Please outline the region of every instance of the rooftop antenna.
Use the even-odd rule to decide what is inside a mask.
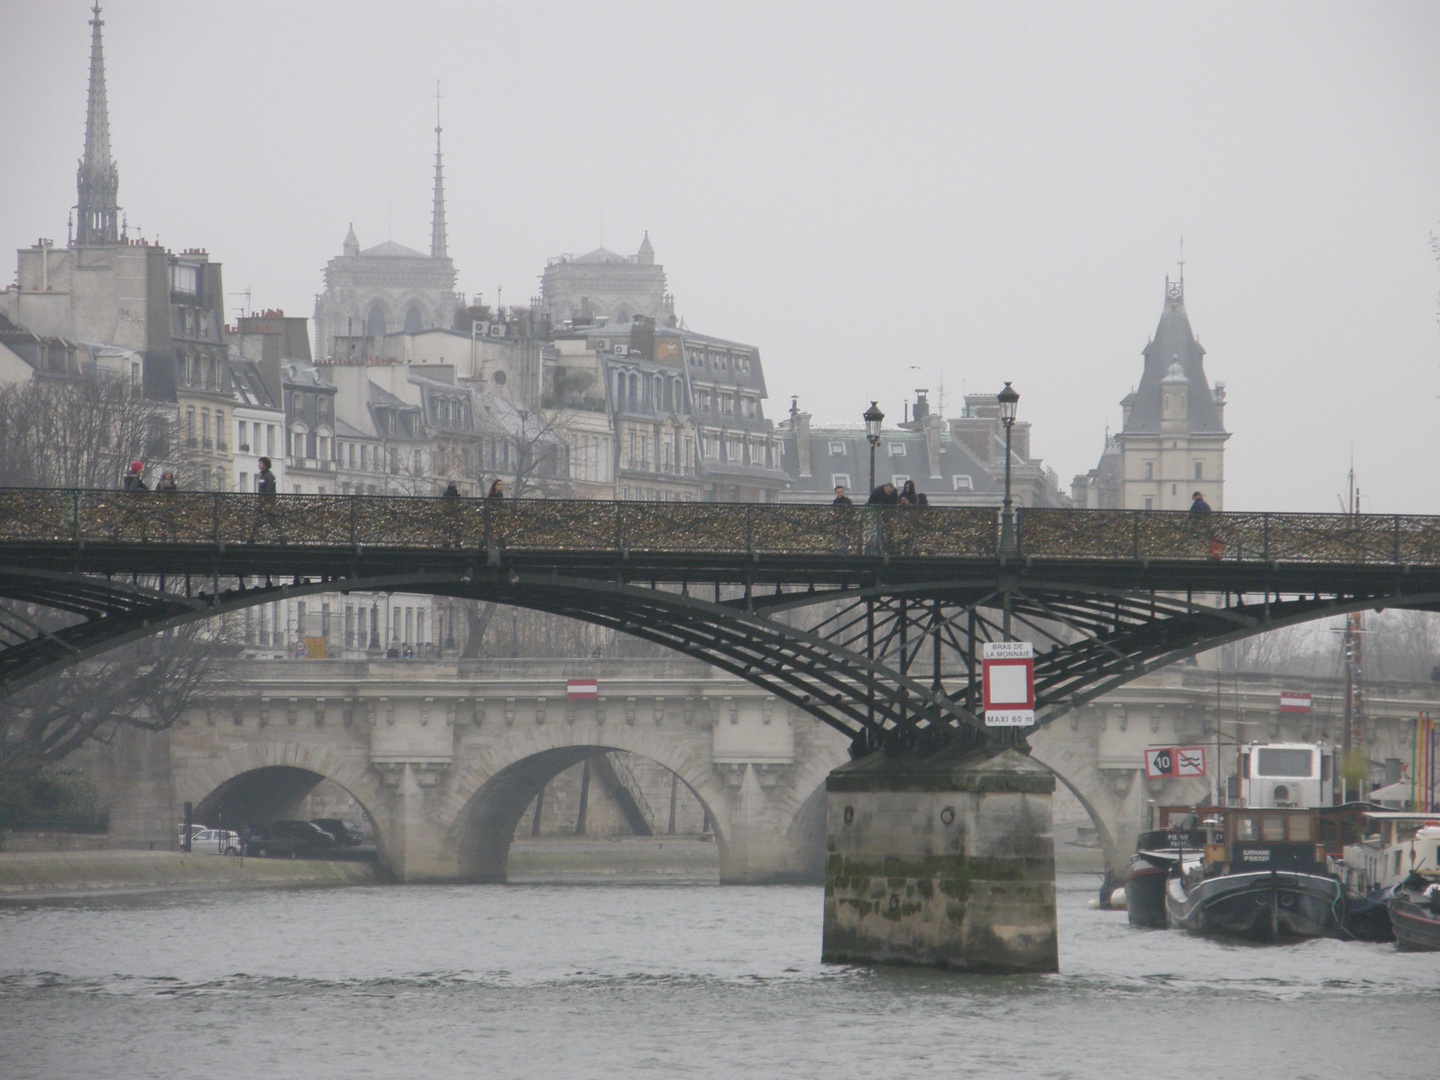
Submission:
[[[1179,258],[1178,262],[1180,283],[1182,294],[1183,296],[1183,278],[1185,262],[1184,252],[1183,227],[1182,228],[1179,243]]]
[[[243,296],[245,299],[245,304],[239,309],[240,317],[247,317],[251,311],[252,289],[248,284],[245,290],[238,292],[232,292],[226,295],[233,296]]]

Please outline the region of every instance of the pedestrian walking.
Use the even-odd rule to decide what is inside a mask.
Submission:
[[[256,493],[259,497],[249,539],[251,543],[255,542],[258,532],[263,524],[272,533],[278,525],[277,484],[273,471],[271,459],[262,455],[258,460],[259,469],[255,478]],[[282,543],[287,542],[283,534],[280,539]]]
[[[1226,542],[1210,524],[1211,507],[1198,490],[1192,494],[1192,502],[1187,514],[1202,538],[1208,541],[1207,557],[1215,561],[1223,558],[1226,546]]]

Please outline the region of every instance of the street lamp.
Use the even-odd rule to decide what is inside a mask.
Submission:
[[[872,400],[869,407],[863,415],[867,437],[870,447],[870,489],[873,493],[875,486],[875,454],[881,438],[882,423],[885,415],[878,407],[877,402]]]
[[[1014,522],[1013,502],[1011,492],[1011,439],[1013,426],[1015,422],[1019,395],[1013,388],[1010,381],[1006,381],[1003,389],[997,395],[1001,421],[1005,428],[1005,458],[1004,491],[1000,539],[1000,553],[1003,558],[1017,554]]]

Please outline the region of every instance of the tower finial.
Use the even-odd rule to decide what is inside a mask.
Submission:
[[[444,211],[443,178],[442,166],[440,104],[441,98],[440,83],[437,79],[436,99],[437,109],[434,195],[433,197],[431,258],[447,258],[447,247]]]
[[[98,0],[92,8],[92,38],[84,154],[77,169],[77,229],[75,240],[77,244],[114,244],[118,242],[118,171],[111,157],[101,29],[103,25]]]

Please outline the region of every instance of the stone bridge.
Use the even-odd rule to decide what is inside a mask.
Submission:
[[[504,880],[509,843],[521,818],[547,782],[585,758],[611,749],[637,754],[669,769],[703,806],[713,824],[723,882],[820,881],[825,835],[824,778],[848,757],[845,736],[739,678],[685,658],[657,660],[448,660],[431,661],[251,661],[217,702],[188,716],[171,732],[150,777],[133,761],[108,767],[128,774],[119,784],[103,783],[116,807],[117,842],[170,842],[181,804],[190,800],[201,815],[261,821],[288,816],[323,777],[347,790],[369,815],[384,864],[399,880]],[[1236,721],[1244,739],[1338,741],[1343,690],[1331,680],[1303,680],[1316,702],[1312,714],[1279,712],[1279,694],[1303,681],[1267,675],[1219,675],[1212,666],[1176,665],[1140,679],[1032,734],[1033,756],[1054,771],[1088,816],[1108,865],[1119,870],[1147,821],[1150,804],[1181,804],[1207,799],[1212,779],[1154,780],[1143,777],[1143,750],[1154,745],[1203,745],[1213,759],[1218,718],[1223,776],[1234,774]],[[1413,718],[1422,710],[1440,710],[1440,688],[1431,683],[1377,682],[1368,687],[1365,746],[1378,782],[1406,758]],[[599,694],[587,700],[567,698],[569,678],[596,678]],[[1072,841],[1075,818],[1061,793],[1057,843]],[[106,773],[103,756],[120,752],[114,747],[92,750],[89,767]]]
[[[510,842],[520,818],[546,784],[571,766],[605,751],[626,751],[650,759],[674,774],[704,807],[713,826],[723,882],[818,881],[823,869],[826,774],[849,758],[845,736],[742,680],[690,661],[451,661],[259,661],[213,705],[188,717],[171,732],[169,749],[176,806],[192,801],[198,819],[260,822],[291,815],[303,797],[324,778],[339,784],[367,811],[385,867],[400,881],[504,881]],[[599,694],[589,699],[567,697],[569,678],[595,678]]]

